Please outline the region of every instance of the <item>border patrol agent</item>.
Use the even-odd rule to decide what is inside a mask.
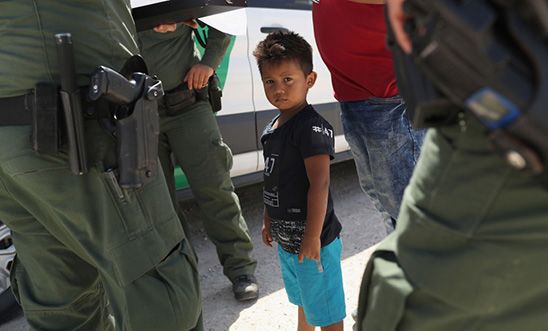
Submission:
[[[495,137],[479,116],[472,116],[473,105],[465,111],[461,108],[454,123],[432,129],[428,132],[419,161],[403,199],[396,230],[381,243],[370,259],[363,281],[359,301],[358,326],[361,331],[413,330],[428,331],[474,330],[489,331],[545,330],[548,323],[547,305],[548,295],[548,267],[546,260],[548,237],[548,191],[539,177],[512,168],[494,151],[489,139]],[[485,35],[476,34],[483,53],[506,59],[496,72],[502,72],[513,56],[506,57],[503,47],[498,48],[499,54],[485,51],[499,40],[487,38],[492,31],[482,24],[494,23],[501,7],[492,7],[496,1],[432,1],[423,3],[428,7],[421,14],[442,6],[457,21],[456,28],[470,27],[480,29]],[[403,0],[388,0],[388,13],[397,39],[404,50],[411,51],[411,44],[403,32]],[[433,65],[444,61],[435,61],[436,54],[444,54],[444,43],[439,43],[434,47],[413,42],[413,56],[419,53],[426,64]],[[526,83],[505,91],[516,92],[529,85],[532,75],[524,75]],[[545,38],[539,50],[528,55],[547,57]],[[437,36],[448,38],[452,25],[445,21],[443,33]],[[460,83],[482,84],[482,76],[478,75],[478,80],[470,81],[461,77]],[[476,62],[494,66],[495,61],[486,61],[480,56],[476,56]],[[448,69],[458,73],[454,62],[448,67],[434,67],[441,70]],[[486,101],[492,105],[497,98],[493,94],[478,103]],[[452,89],[444,89],[445,94],[453,92],[464,86],[455,84]],[[474,47],[468,47],[465,54],[476,54]],[[532,134],[534,125],[528,125],[525,132]],[[506,107],[497,107],[498,113],[505,114]],[[489,82],[497,85],[507,76]],[[442,108],[447,114],[452,110],[449,105]],[[420,46],[429,47],[429,51],[421,52]],[[546,113],[546,104],[541,102],[542,112]],[[522,75],[509,76],[513,82]],[[512,2],[520,7],[526,1]],[[526,118],[532,107],[520,116]],[[436,34],[425,33],[419,36],[436,36]],[[523,40],[523,46],[535,38]],[[482,107],[483,115],[491,108]],[[450,39],[452,43],[459,43],[458,39]],[[546,134],[547,130],[539,130],[539,134]],[[534,29],[531,35],[540,36]],[[508,67],[513,70],[527,67]],[[510,43],[511,47],[517,47],[517,43]],[[503,127],[502,132],[514,124]]]
[[[176,213],[169,200],[169,193],[161,172],[147,184],[135,189],[121,189],[111,169],[116,170],[116,141],[99,123],[95,115],[84,118],[88,172],[79,176],[73,175],[69,169],[66,151],[62,146],[57,154],[37,154],[31,147],[31,123],[39,120],[32,115],[41,99],[34,91],[38,82],[59,83],[59,66],[56,55],[54,34],[65,32],[72,34],[76,72],[79,86],[89,85],[89,75],[99,64],[119,69],[131,55],[138,53],[129,0],[94,1],[70,0],[47,1],[18,0],[0,1],[0,137],[0,219],[10,227],[17,250],[17,258],[11,273],[13,290],[32,329],[43,330],[111,330],[115,327],[108,317],[111,312],[118,330],[191,330],[201,323],[201,308],[198,277],[195,260]]]
[[[214,70],[219,65],[230,42],[231,37],[209,26],[205,52],[201,60],[195,53],[194,41],[192,37],[193,29],[185,24],[177,24],[174,31],[163,33],[150,30],[139,33],[143,56],[151,73],[156,75],[162,80],[166,94],[159,105],[160,119],[160,140],[159,153],[162,166],[174,205],[178,207],[175,192],[174,168],[171,155],[186,174],[203,219],[205,230],[217,249],[217,253],[225,274],[232,281],[235,298],[241,301],[256,299],[258,295],[258,288],[254,275],[256,261],[250,257],[252,246],[250,235],[241,210],[230,176],[230,169],[232,165],[232,155],[228,146],[223,142],[208,95],[207,87]]]

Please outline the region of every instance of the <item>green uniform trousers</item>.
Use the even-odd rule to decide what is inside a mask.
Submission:
[[[358,330],[377,331],[399,330],[404,331],[514,331],[518,330],[539,331],[548,329],[548,190],[535,179],[511,169],[490,147],[483,126],[466,114],[462,125],[430,130],[412,179],[405,193],[395,232],[385,239],[369,261],[361,288],[358,318]]]
[[[37,155],[30,147],[30,126],[0,127],[0,217],[12,231],[17,257],[12,273],[12,287],[33,330],[190,330],[200,323],[201,306],[196,263],[177,216],[172,206],[162,174],[142,188],[133,190],[121,190],[112,174],[105,171],[112,162],[116,144],[112,137],[100,128],[96,120],[85,120],[86,138],[90,168],[88,175],[75,176],[70,173],[66,155],[53,156]],[[115,324],[109,321],[109,312],[114,316]]]
[[[241,275],[254,273],[256,266],[256,261],[250,257],[252,246],[250,234],[242,214],[238,198],[234,191],[234,187],[230,177],[230,170],[232,166],[232,155],[230,149],[222,140],[215,116],[208,102],[200,101],[188,107],[184,112],[174,116],[166,116],[160,109],[160,133],[159,156],[174,204],[177,206],[175,195],[174,167],[171,157],[173,153],[175,161],[182,169],[186,175],[199,209],[199,213],[203,218],[203,223],[207,234],[216,247],[218,256],[224,270],[224,274],[231,280]]]

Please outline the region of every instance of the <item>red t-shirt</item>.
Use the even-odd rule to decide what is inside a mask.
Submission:
[[[313,3],[313,15],[315,39],[323,60],[331,72],[332,83],[336,99],[340,101],[352,101],[363,100],[373,97],[391,97],[398,94],[393,65],[392,56],[386,45],[386,28],[384,14],[385,5],[377,5],[357,3],[347,0],[320,0]]]

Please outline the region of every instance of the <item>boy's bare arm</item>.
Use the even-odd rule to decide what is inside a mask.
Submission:
[[[268,215],[266,207],[264,207],[263,216],[262,237],[263,243],[268,246],[272,247],[272,243],[273,241],[270,230],[270,219]]]
[[[320,254],[321,244],[320,237],[325,217],[327,206],[330,177],[330,157],[326,154],[314,156],[304,159],[308,179],[310,184],[308,192],[307,209],[307,219],[304,237],[301,246],[299,254],[299,261],[301,262],[306,258],[320,260]]]

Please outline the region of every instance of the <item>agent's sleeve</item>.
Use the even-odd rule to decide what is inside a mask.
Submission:
[[[321,117],[315,117],[301,122],[295,133],[295,142],[300,152],[303,159],[309,157],[317,155],[328,154],[332,160],[334,157],[334,131],[331,125]]]
[[[205,52],[200,62],[202,64],[208,65],[210,67],[216,70],[220,63],[230,43],[231,36],[220,31],[210,26],[208,28],[208,34]]]

